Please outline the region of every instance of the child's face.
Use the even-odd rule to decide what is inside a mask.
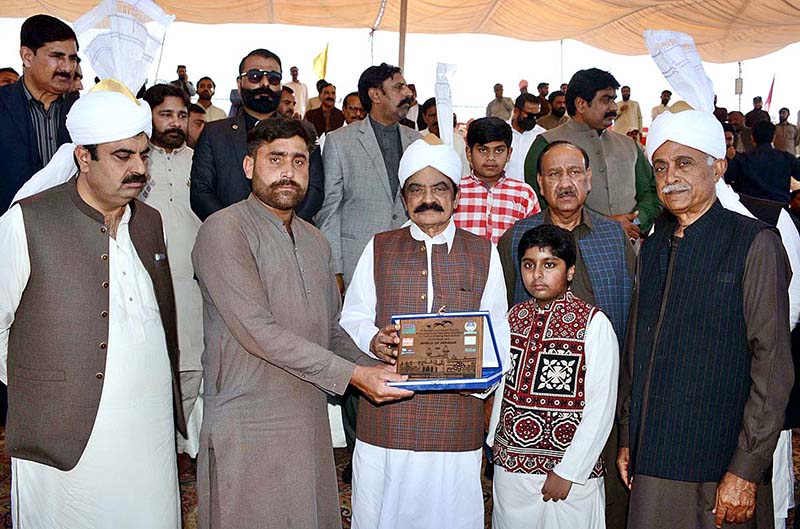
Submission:
[[[538,301],[543,304],[552,301],[565,293],[569,283],[573,278],[575,270],[574,266],[567,268],[566,262],[562,259],[553,255],[550,248],[541,248],[533,246],[526,251],[521,260],[521,271],[523,283],[530,294]]]

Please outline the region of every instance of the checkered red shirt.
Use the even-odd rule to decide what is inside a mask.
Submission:
[[[514,180],[503,175],[490,190],[473,174],[461,178],[459,204],[453,216],[456,226],[481,237],[487,238],[496,244],[504,233],[518,220],[528,217],[540,211],[539,201],[533,189],[526,183]]]

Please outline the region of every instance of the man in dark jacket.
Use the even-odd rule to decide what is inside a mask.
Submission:
[[[276,117],[281,95],[281,61],[277,55],[267,49],[256,49],[247,54],[240,63],[237,84],[243,102],[242,111],[236,116],[207,124],[197,142],[192,164],[190,197],[192,209],[202,221],[219,210],[247,198],[251,191],[251,182],[244,176],[243,161],[247,153],[247,135],[259,121]],[[296,208],[296,213],[305,220],[310,221],[322,205],[324,189],[324,178],[320,151],[317,147],[310,156],[309,188],[306,197]]]

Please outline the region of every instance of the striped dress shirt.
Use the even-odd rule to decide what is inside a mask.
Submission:
[[[58,149],[58,127],[64,96],[60,96],[50,104],[49,109],[45,109],[44,104],[40,101],[34,98],[25,84],[23,79],[23,86],[25,95],[28,101],[28,111],[35,131],[38,149],[41,157],[43,166],[47,165]]]

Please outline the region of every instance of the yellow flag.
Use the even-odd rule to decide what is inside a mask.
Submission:
[[[328,52],[329,43],[326,43],[324,50],[314,59],[313,64],[313,68],[316,75],[318,79],[324,79],[326,75]]]

